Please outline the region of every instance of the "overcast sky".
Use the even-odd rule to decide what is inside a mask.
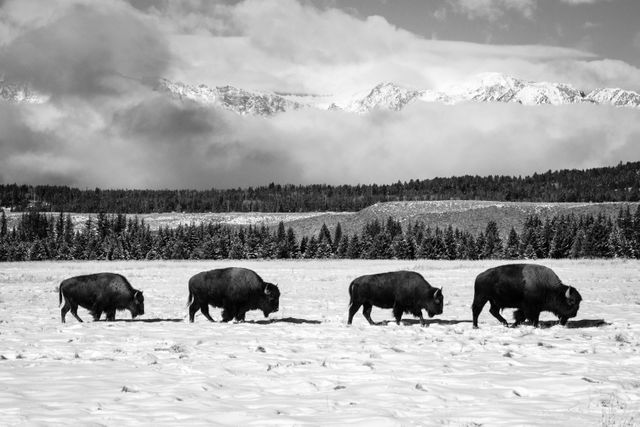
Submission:
[[[552,169],[593,167],[640,159],[640,111],[588,105],[554,107],[487,104],[449,106],[417,103],[399,113],[379,111],[369,115],[316,111],[298,111],[269,118],[241,117],[230,112],[177,102],[153,91],[153,80],[161,76],[191,84],[234,85],[251,90],[342,94],[365,91],[384,80],[419,88],[441,88],[481,72],[497,71],[528,79],[564,82],[585,90],[604,86],[640,90],[640,3],[636,0],[314,0],[178,1],[0,0],[0,72],[7,81],[26,83],[51,97],[44,105],[0,104],[0,182],[120,188],[225,188],[276,183],[382,183],[465,174],[526,174]]]

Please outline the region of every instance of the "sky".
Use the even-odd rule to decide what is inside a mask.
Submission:
[[[640,110],[587,105],[525,107],[505,104],[447,105],[414,103],[400,113],[379,111],[364,115],[335,111],[297,111],[268,118],[237,115],[231,112],[173,100],[153,90],[158,78],[212,86],[234,85],[248,90],[294,92],[341,96],[365,92],[384,80],[419,89],[440,89],[483,72],[501,72],[529,80],[564,82],[587,91],[601,86],[640,90],[640,2],[633,0],[248,0],[241,1],[169,0],[57,0],[0,0],[0,73],[7,82],[19,82],[49,96],[48,103],[37,105],[0,103],[0,183],[53,184],[89,188],[232,188],[281,183],[301,184],[322,183],[336,184],[383,183],[468,174],[526,175],[551,169],[595,167],[640,160]]]

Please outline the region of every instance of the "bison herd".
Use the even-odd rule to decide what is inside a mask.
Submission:
[[[504,308],[515,308],[513,327],[528,319],[537,328],[540,312],[549,311],[557,316],[561,325],[565,325],[568,319],[576,317],[582,297],[575,288],[563,284],[552,270],[544,266],[532,264],[509,264],[488,269],[477,276],[474,285],[474,297],[472,305],[473,327],[478,328],[478,318],[486,302],[490,304],[489,312],[504,325],[509,325],[499,312]],[[233,267],[201,272],[191,277],[188,283],[188,309],[190,322],[194,321],[195,312],[199,309],[208,320],[213,321],[209,313],[209,306],[222,308],[222,321],[244,321],[246,312],[252,310],[261,310],[265,317],[279,309],[280,289],[274,284],[266,282],[254,271],[244,268]],[[348,288],[350,299],[347,324],[351,324],[354,316],[361,306],[364,317],[372,325],[371,312],[373,306],[392,310],[396,322],[400,323],[403,314],[407,313],[419,318],[424,326],[423,308],[430,317],[443,313],[444,296],[442,288],[433,287],[418,273],[410,271],[391,272],[361,276],[352,281]],[[112,273],[100,273],[75,277],[64,280],[59,287],[59,304],[64,303],[61,308],[61,321],[65,323],[65,315],[70,311],[78,321],[82,322],[77,313],[78,306],[88,309],[95,320],[99,320],[103,312],[108,320],[115,320],[116,310],[129,310],[133,318],[144,314],[144,299],[142,291],[134,289],[124,276]]]

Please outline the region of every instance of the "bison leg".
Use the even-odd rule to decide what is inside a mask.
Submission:
[[[236,315],[235,318],[236,321],[241,322],[245,322],[245,317],[246,311],[239,310]]]
[[[91,313],[94,321],[99,321],[100,318],[102,314],[102,311],[98,310],[96,311],[92,311]]]
[[[209,310],[209,305],[207,304],[202,304],[200,308],[201,312],[209,321],[214,322],[214,321],[210,315]]]
[[[523,323],[526,319],[526,317],[525,312],[521,309],[517,309],[513,314],[514,318],[514,322],[512,325],[514,328],[518,326]]]
[[[559,319],[559,321],[560,325],[565,326],[567,324],[568,320],[568,318],[564,316],[560,316]]]
[[[113,321],[115,320],[115,316],[116,310],[111,310],[106,312],[106,320],[109,321]]]
[[[473,324],[473,328],[478,328],[478,318],[483,308],[487,301],[486,299],[479,298],[474,296],[474,300],[472,304]]]
[[[526,313],[526,317],[532,321],[533,326],[537,328],[539,325],[539,319],[540,311],[538,310],[528,310]]]
[[[74,304],[72,304],[70,310],[72,314],[78,321],[82,323],[83,322],[81,318],[79,317],[77,313],[78,305]]]
[[[375,325],[375,323],[371,318],[372,304],[368,303],[364,303],[363,306],[363,314],[365,318],[366,318],[370,325]]]
[[[361,304],[357,304],[352,302],[350,305],[349,310],[349,315],[347,324],[349,325],[353,323],[352,322],[354,316],[357,312],[361,306]]]
[[[491,301],[490,304],[490,313],[505,326],[508,326],[508,322],[501,316],[499,307]]]
[[[66,300],[65,298],[65,302],[62,308],[61,309],[61,319],[62,323],[65,323],[65,317],[69,310],[70,310],[70,305]]]
[[[200,308],[200,304],[198,300],[194,298],[194,299],[189,306],[189,320],[192,324],[194,322],[194,318],[195,314]]]
[[[234,318],[235,312],[235,308],[233,307],[225,307],[222,312],[222,322],[228,322]]]
[[[397,324],[400,324],[402,318],[403,310],[404,309],[397,307],[399,306],[394,306],[393,309],[393,314]]]
[[[414,315],[414,316],[419,318],[421,326],[425,326],[426,324],[426,322],[423,317],[422,310],[420,309],[414,310],[412,314]]]

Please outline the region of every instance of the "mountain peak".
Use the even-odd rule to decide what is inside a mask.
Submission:
[[[6,82],[3,78],[0,78],[0,99],[11,102],[16,103],[43,104],[49,99],[49,98],[30,89],[28,85],[20,82],[19,84]]]

